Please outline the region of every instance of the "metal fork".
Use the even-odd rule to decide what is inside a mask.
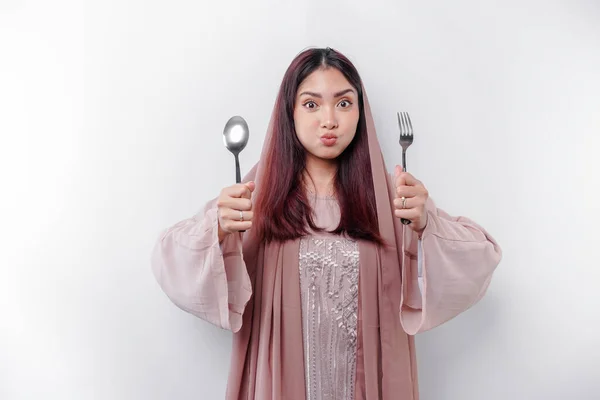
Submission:
[[[399,142],[402,148],[402,165],[403,171],[406,171],[406,151],[413,142],[413,129],[411,121],[408,112],[398,112],[397,115],[398,119],[398,123],[400,131],[400,135]],[[404,225],[408,225],[412,222],[408,219],[402,218],[401,221]]]

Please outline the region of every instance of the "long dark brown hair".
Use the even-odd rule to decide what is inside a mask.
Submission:
[[[303,174],[306,164],[306,151],[296,135],[293,116],[297,91],[302,82],[313,72],[318,69],[334,68],[341,72],[358,93],[360,115],[355,136],[353,140],[337,160],[338,166],[334,184],[336,196],[340,206],[341,218],[338,227],[332,232],[336,234],[347,234],[350,238],[367,240],[379,244],[383,243],[379,230],[369,151],[361,78],[353,64],[342,54],[331,48],[312,48],[302,52],[292,61],[285,74],[276,100],[273,123],[273,136],[266,150],[266,158],[260,182],[264,185],[258,192],[256,202],[254,227],[256,234],[266,242],[292,240],[308,234],[307,226],[316,231],[321,231],[315,225],[311,208],[303,183]]]

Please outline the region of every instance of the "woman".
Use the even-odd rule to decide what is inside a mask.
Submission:
[[[196,216],[177,223],[160,236],[153,255],[153,269],[160,286],[177,306],[211,323],[234,332],[233,350],[226,399],[237,399],[397,399],[418,399],[414,335],[446,322],[482,299],[502,251],[485,229],[465,217],[452,217],[434,206],[423,183],[397,166],[393,177],[387,174],[361,79],[353,64],[336,50],[328,49],[309,49],[296,56],[284,75],[260,160],[241,184],[227,187]],[[410,219],[410,225],[402,225],[400,218]],[[418,276],[422,268],[422,286]]]

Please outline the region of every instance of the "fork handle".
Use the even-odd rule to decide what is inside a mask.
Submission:
[[[406,169],[406,149],[403,148],[402,153],[402,164],[403,170],[405,173]],[[401,218],[401,221],[403,225],[408,225],[412,222],[410,220],[403,218]]]

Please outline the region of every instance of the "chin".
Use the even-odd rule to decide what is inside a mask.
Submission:
[[[319,158],[326,160],[334,160],[338,158],[343,152],[343,149],[331,148],[327,148],[329,149],[321,149],[321,151],[317,151],[314,155],[318,157]]]

